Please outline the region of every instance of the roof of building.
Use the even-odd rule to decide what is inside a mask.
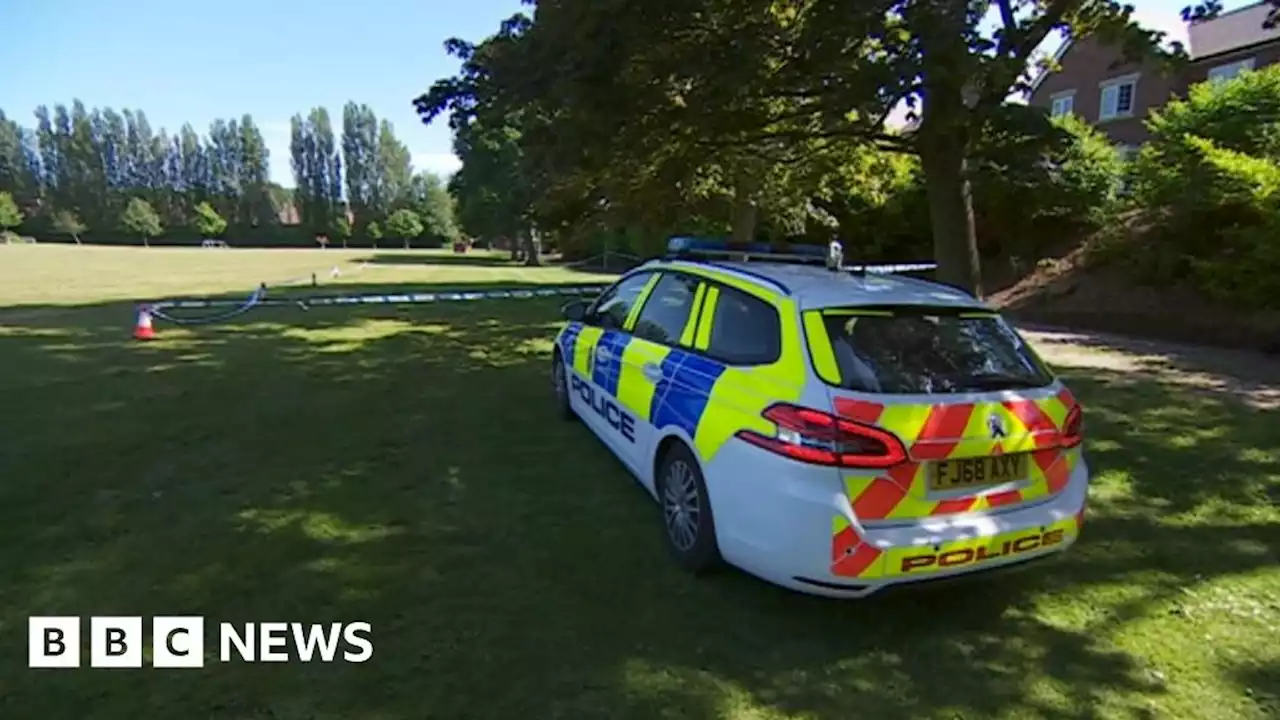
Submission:
[[[1272,10],[1271,3],[1265,1],[1221,13],[1215,18],[1190,24],[1187,29],[1189,44],[1187,50],[1193,61],[1215,56],[1261,43],[1280,39],[1280,28],[1267,29],[1262,26]],[[1075,38],[1067,38],[1059,46],[1053,55],[1054,64],[1060,63],[1074,44]],[[1034,93],[1051,71],[1041,71],[1030,83],[1030,92]]]
[[[795,300],[802,309],[828,307],[864,305],[913,305],[918,304],[986,308],[982,301],[967,294],[935,282],[899,275],[870,273],[863,275],[846,272],[834,272],[822,266],[761,261],[736,262],[726,261],[675,261],[662,261],[667,266],[691,269],[710,268],[725,272],[745,281],[777,291],[781,288]]]
[[[1280,28],[1267,29],[1262,26],[1272,11],[1270,2],[1262,2],[1219,14],[1216,18],[1191,24],[1188,29],[1190,47],[1189,52],[1194,60],[1218,55],[1264,42],[1280,39]]]

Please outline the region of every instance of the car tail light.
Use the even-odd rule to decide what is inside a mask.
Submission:
[[[819,411],[787,404],[775,404],[765,410],[761,415],[778,426],[775,434],[770,436],[747,430],[739,431],[736,436],[766,450],[806,463],[840,467],[878,469],[893,467],[907,461],[907,452],[901,441],[893,434],[875,427],[862,424]]]
[[[1061,442],[1064,447],[1071,448],[1080,445],[1083,439],[1083,414],[1082,407],[1077,404],[1068,413],[1065,420],[1064,427],[1061,437]]]

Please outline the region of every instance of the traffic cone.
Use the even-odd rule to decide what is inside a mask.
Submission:
[[[152,326],[151,312],[148,306],[144,305],[139,307],[138,315],[133,337],[138,340],[150,340],[156,337],[155,332]]]

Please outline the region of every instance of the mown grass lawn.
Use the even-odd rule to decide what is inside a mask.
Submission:
[[[582,426],[553,420],[545,374],[558,303],[502,300],[451,305],[255,310],[233,324],[181,330],[162,324],[154,344],[129,340],[132,310],[115,280],[92,301],[102,264],[150,268],[161,280],[133,279],[133,295],[249,290],[272,272],[317,267],[318,250],[296,257],[229,251],[244,268],[207,270],[213,251],[187,251],[162,262],[139,251],[87,252],[72,265],[44,271],[63,285],[26,298],[15,256],[0,252],[0,518],[0,717],[436,718],[587,717],[630,718],[1266,718],[1280,713],[1280,415],[1115,374],[1070,372],[1068,379],[1087,407],[1090,459],[1098,473],[1083,541],[1059,562],[998,580],[892,594],[860,602],[833,602],[795,595],[733,572],[698,581],[682,575],[663,555],[656,508]],[[217,663],[198,670],[27,670],[26,616],[201,614],[209,621],[370,621],[375,655],[363,665]],[[393,282],[589,282],[569,271],[406,264]]]

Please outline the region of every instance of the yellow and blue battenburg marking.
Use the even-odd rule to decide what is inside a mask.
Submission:
[[[602,362],[598,356],[594,363],[591,375],[592,381],[610,395],[617,397],[623,359],[623,353],[626,347],[632,339],[630,335],[615,331],[605,331],[597,342],[593,351],[603,348],[609,352]]]
[[[707,408],[713,387],[725,370],[725,365],[704,357],[678,350],[671,350],[662,364],[663,377],[657,384],[650,410],[651,424],[660,429],[673,425],[684,430],[691,439],[696,438],[697,428]]]
[[[635,339],[627,333],[601,330],[578,323],[569,323],[562,332],[560,338],[561,351],[578,372],[590,378],[597,387],[618,400],[622,405],[659,429],[674,426],[685,431],[690,438],[695,438],[698,426],[706,410],[715,382],[726,372],[723,364],[698,355]],[[660,367],[664,374],[656,384],[644,375],[640,368],[650,363]],[[595,350],[603,347],[609,350],[606,360],[596,360]]]

